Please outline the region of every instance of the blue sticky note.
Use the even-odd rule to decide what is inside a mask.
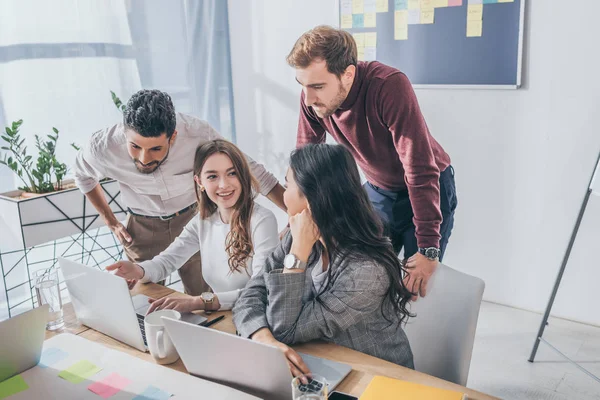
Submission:
[[[353,19],[352,28],[363,28],[364,26],[364,14],[354,14],[352,15]]]
[[[68,357],[68,353],[67,353],[60,349],[56,348],[48,348],[43,351],[39,365],[42,368],[46,368],[53,365],[62,360]]]
[[[407,10],[408,8],[408,0],[395,0],[395,10]]]
[[[142,393],[132,399],[135,400],[168,400],[172,395],[172,394],[165,392],[160,389],[153,386],[148,386]]]
[[[498,3],[498,0],[483,0],[483,4],[489,4]]]

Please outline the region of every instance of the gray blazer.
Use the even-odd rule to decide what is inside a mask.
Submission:
[[[267,260],[263,274],[257,275],[248,282],[233,308],[233,320],[241,337],[249,337],[260,328],[269,327],[276,339],[287,345],[314,340],[325,340],[410,368],[414,368],[412,352],[406,335],[398,323],[398,319],[391,309],[385,315],[392,323],[388,322],[382,315],[381,306],[389,285],[389,278],[384,268],[370,260],[359,262],[339,261],[334,258],[330,262],[333,283],[319,296],[313,284],[311,272],[321,255],[321,246],[315,246],[308,262],[308,267],[304,273],[286,274],[282,273],[283,260],[291,248],[292,238],[289,232]]]

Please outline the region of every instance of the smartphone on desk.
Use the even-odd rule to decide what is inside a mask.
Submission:
[[[334,391],[329,394],[328,399],[329,400],[358,400],[358,398],[338,391]]]

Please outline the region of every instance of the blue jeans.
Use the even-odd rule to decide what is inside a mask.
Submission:
[[[367,182],[363,185],[376,211],[383,222],[386,234],[391,239],[394,250],[398,255],[404,247],[404,258],[408,258],[418,251],[413,219],[414,215],[407,190],[397,191],[385,190]],[[457,204],[457,200],[453,166],[449,166],[440,175],[440,206],[443,219],[440,229],[441,238],[440,243],[440,261],[442,260],[454,223],[454,215]]]

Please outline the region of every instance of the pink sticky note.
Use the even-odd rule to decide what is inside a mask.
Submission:
[[[448,0],[448,6],[461,6],[462,4],[462,0]]]
[[[105,399],[106,399],[114,395],[131,383],[130,380],[121,376],[116,373],[112,373],[112,374],[103,379],[102,381],[96,382],[88,386],[88,390],[96,394]]]

